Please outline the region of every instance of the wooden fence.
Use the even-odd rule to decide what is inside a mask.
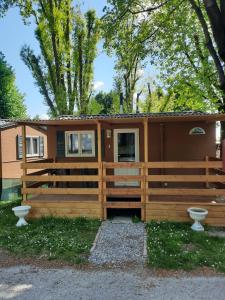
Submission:
[[[21,163],[24,170],[22,178],[23,184],[22,192],[24,201],[29,194],[36,195],[62,195],[63,201],[63,195],[86,195],[85,201],[89,202],[89,195],[96,195],[96,201],[98,201],[101,212],[100,218],[107,218],[107,208],[141,208],[142,220],[149,219],[147,211],[149,203],[156,203],[155,197],[161,197],[161,202],[165,196],[174,196],[178,197],[191,196],[196,197],[198,203],[204,197],[208,197],[225,196],[225,189],[221,188],[217,188],[217,183],[225,183],[225,176],[222,171],[222,161],[214,161],[208,160],[202,161],[154,162],[142,162],[136,163],[120,162],[116,163],[112,162],[84,162],[80,163],[68,162],[41,161]],[[137,175],[115,175],[115,169],[122,169],[138,169]],[[118,187],[114,182],[135,182],[139,184],[136,186],[130,186]],[[59,170],[73,170],[70,174],[59,174]],[[75,184],[78,186],[68,187],[63,185],[63,183]],[[191,184],[187,187],[183,187],[182,184]],[[116,197],[120,198],[116,201],[111,200]],[[81,174],[84,170],[88,171],[84,174]],[[95,172],[87,172],[92,169]],[[74,170],[78,174],[73,174]]]

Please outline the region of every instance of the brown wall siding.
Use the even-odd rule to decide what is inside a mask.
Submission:
[[[97,128],[97,127],[92,125],[84,126],[85,125],[81,126],[73,125],[75,126],[49,126],[48,129],[47,137],[48,157],[50,158],[57,159],[57,149],[56,138],[57,131],[68,131],[95,130],[96,132]],[[97,161],[97,151],[95,154],[95,157],[70,157],[60,158],[60,160],[67,161],[91,161],[89,162]]]
[[[175,123],[169,122],[171,123],[164,123],[163,126],[164,129],[160,129],[161,124],[157,123],[149,123],[149,161],[160,161],[162,156],[164,161],[200,160],[204,160],[206,155],[215,157],[216,153],[216,142],[215,133],[216,135],[215,123],[195,122],[183,122]],[[206,135],[189,135],[189,131],[194,127],[201,127],[206,130]],[[163,142],[161,142],[160,134],[163,134]]]
[[[20,167],[22,160],[18,160],[17,157],[17,135],[22,135],[22,128],[20,127],[14,127],[12,128],[6,129],[1,131],[1,135],[2,139],[1,142],[2,164],[2,178],[20,178],[22,174],[22,171]],[[34,128],[26,126],[26,135],[29,136],[44,136],[44,157],[47,157],[47,138],[43,131],[40,131]]]
[[[149,161],[158,161],[162,160],[169,161],[196,160],[204,160],[206,155],[214,157],[216,153],[215,134],[215,123],[197,122],[172,122],[168,123],[149,123]],[[113,130],[121,128],[139,128],[140,157],[140,161],[143,161],[144,148],[143,125],[139,123],[135,124],[102,124],[102,129],[105,129],[105,151],[104,161],[113,161],[114,159],[113,151],[114,147],[113,142]],[[73,125],[75,126],[53,126],[48,128],[48,156],[51,158],[57,158],[56,149],[56,131],[61,130],[65,131],[82,130],[96,130],[96,126],[91,125],[81,126]],[[205,129],[207,135],[189,135],[189,130],[194,127],[201,127]],[[65,160],[82,161],[97,161],[97,152],[95,158],[86,157],[80,158],[65,158]],[[106,138],[106,129],[112,129],[112,134],[111,138]]]
[[[118,124],[120,125],[115,124],[109,125],[111,124],[102,124],[102,129],[105,129],[105,149],[104,154],[105,152],[104,159],[106,161],[114,161],[113,150],[114,145],[113,144],[113,131],[114,129],[125,128],[139,128],[139,138],[140,148],[141,150],[141,145],[143,145],[143,125],[141,124]],[[83,126],[79,126],[73,125],[75,126],[53,126],[48,128],[48,157],[51,158],[57,158],[56,143],[56,132],[59,131],[68,131],[91,130],[97,130],[97,127],[92,125]],[[60,160],[73,161],[97,161],[97,152],[96,150],[95,157],[65,157],[64,159],[60,158]],[[106,129],[111,129],[112,133],[111,138],[107,138],[106,135]],[[143,158],[143,151],[140,151],[140,159],[142,162]]]

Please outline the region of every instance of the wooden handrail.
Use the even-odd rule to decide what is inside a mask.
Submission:
[[[22,194],[26,197],[27,194],[54,195],[54,194],[67,195],[97,195],[101,204],[103,218],[105,218],[107,208],[122,207],[126,209],[129,205],[125,202],[117,204],[109,203],[107,197],[121,196],[125,196],[129,197],[134,196],[141,197],[141,202],[136,201],[129,204],[131,208],[137,207],[142,209],[142,219],[145,218],[146,203],[150,202],[149,196],[165,196],[225,196],[225,189],[209,188],[208,183],[221,183],[225,182],[225,174],[221,171],[222,165],[222,161],[212,161],[207,159],[204,161],[177,161],[143,162],[50,162],[24,162],[22,165],[25,171],[31,169],[37,169],[37,171],[30,174],[26,172],[22,177],[23,185]],[[97,169],[97,175],[67,175],[51,174],[51,169]],[[93,187],[65,187],[58,187],[54,184],[46,188],[38,186],[49,182],[94,182],[98,183],[97,188]],[[188,188],[170,187],[149,186],[149,184],[154,182],[163,183],[163,182],[174,183],[206,183],[206,189],[202,185],[197,188]],[[114,175],[114,172],[110,173],[106,171],[117,169],[115,168],[132,169],[139,169],[139,175]],[[178,173],[172,174],[165,174],[166,172],[159,174],[149,174],[150,169],[154,170],[167,169],[173,169]],[[179,174],[178,172],[187,169],[201,169],[201,175]],[[139,186],[129,186],[121,187],[112,184],[115,182],[132,182],[137,181]],[[219,170],[221,174],[214,174],[209,172],[210,169]],[[31,182],[32,186],[27,186],[27,182]]]
[[[63,162],[65,163],[59,162],[55,162],[49,163],[43,162],[39,163],[29,162],[25,162],[27,163],[22,163],[21,166],[24,169],[66,169],[95,169],[99,168],[99,163],[97,162],[75,162]]]
[[[163,168],[186,169],[197,169],[214,168],[218,168],[222,167],[222,161],[176,161],[168,162],[170,161],[166,161],[162,162],[150,162],[146,163],[146,165],[148,168],[159,169]]]

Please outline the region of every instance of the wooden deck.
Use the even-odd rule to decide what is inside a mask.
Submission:
[[[209,209],[209,215],[205,223],[217,226],[225,226],[225,204],[223,198],[225,195],[225,188],[217,188],[217,183],[223,184],[225,181],[225,176],[222,171],[222,161],[166,162],[113,163],[112,162],[92,163],[72,163],[54,162],[50,160],[32,163],[27,162],[22,164],[24,171],[22,178],[23,182],[23,203],[32,205],[31,217],[38,217],[50,215],[74,217],[77,216],[83,216],[107,219],[107,209],[140,209],[142,220],[159,220],[190,221],[186,211],[189,206],[200,206]],[[75,169],[79,174],[79,170],[90,169],[95,169],[95,175],[84,174],[76,175],[58,175],[50,171],[61,169]],[[114,174],[114,168],[132,168],[139,169],[139,175],[119,176]],[[136,181],[140,183],[137,187],[118,187],[113,182]],[[152,170],[157,170],[158,174],[152,175]],[[173,174],[165,174],[169,170],[173,170]],[[109,199],[116,198],[116,202]],[[180,183],[185,183],[184,187]],[[33,169],[33,173],[29,172]],[[193,171],[193,175],[189,173]],[[186,186],[190,183],[190,187]],[[34,196],[30,199],[30,195]]]

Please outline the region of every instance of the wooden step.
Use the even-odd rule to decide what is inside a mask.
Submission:
[[[112,201],[114,202],[111,201],[104,203],[104,207],[109,208],[142,208],[143,206],[144,205],[140,202],[127,202],[123,201],[125,202]]]

